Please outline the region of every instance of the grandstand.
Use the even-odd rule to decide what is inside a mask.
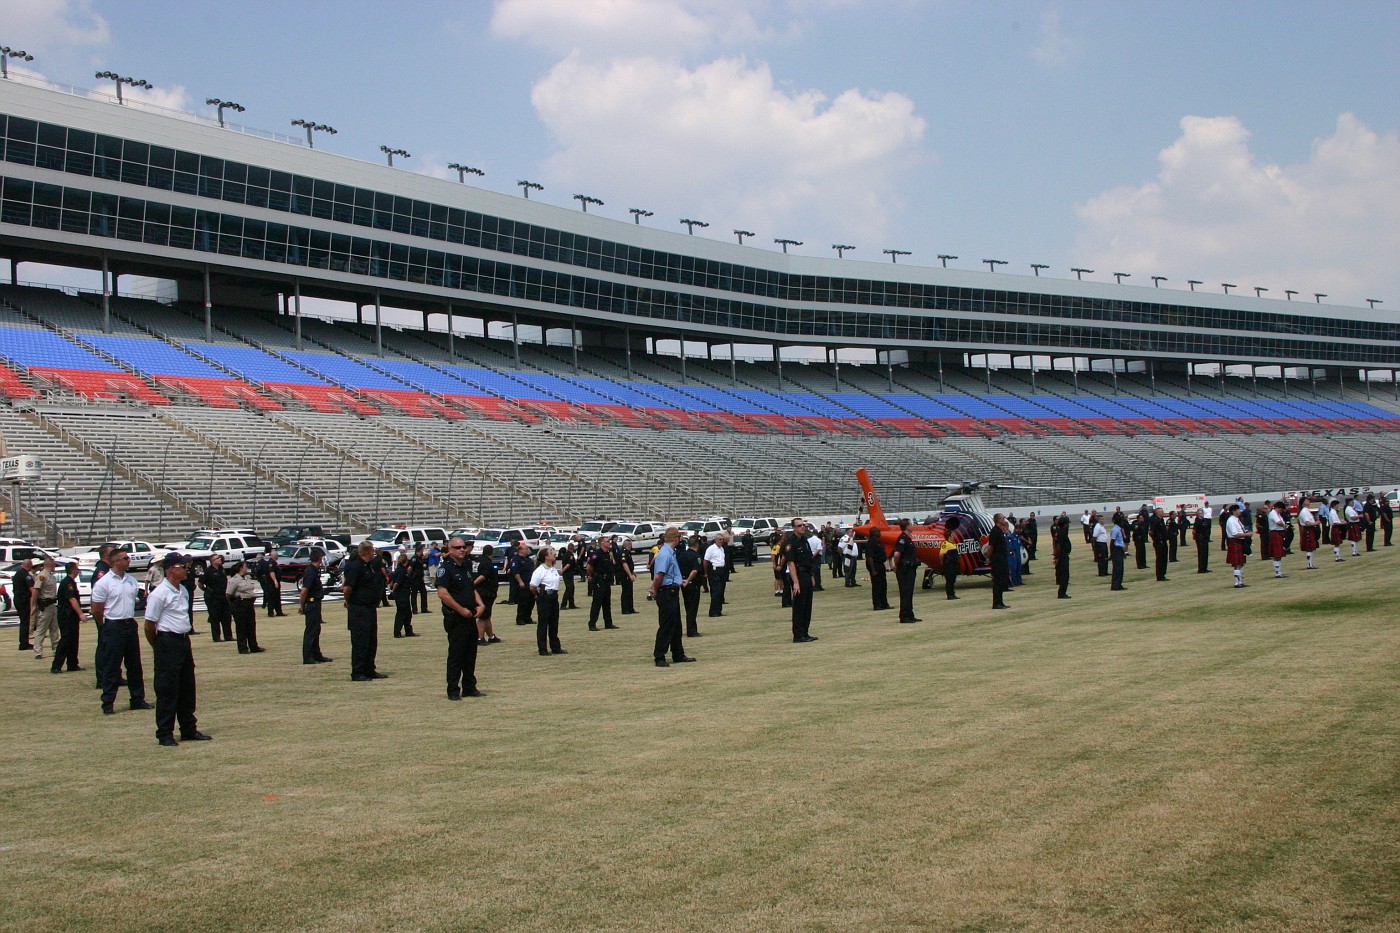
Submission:
[[[1169,491],[1234,492],[1389,481],[1400,476],[1400,319],[1380,311],[1220,296],[1079,282],[787,256],[639,227],[13,82],[0,86],[0,126],[5,136],[0,255],[9,260],[12,284],[0,288],[0,429],[11,452],[37,453],[46,462],[45,486],[24,496],[13,524],[63,545],[119,532],[161,538],[197,525],[319,522],[359,532],[393,520],[467,525],[576,520],[599,513],[644,515],[854,513],[860,505],[853,470],[867,465],[893,509],[928,509],[908,487],[965,478],[1088,488],[1105,501],[1134,502]],[[117,270],[176,282],[178,301],[20,284],[26,262]],[[299,313],[302,294],[353,303],[355,318],[319,319]],[[155,140],[176,141],[191,178],[158,170]],[[734,345],[772,347],[770,360],[709,359]],[[385,325],[382,305],[422,313],[421,328]],[[706,358],[659,353],[660,340],[705,346]],[[74,158],[95,135],[123,159]],[[66,160],[36,145],[38,124],[69,147]],[[1049,365],[991,367],[991,356],[1025,360],[1032,351]],[[858,366],[836,354],[859,347],[879,361]],[[824,358],[785,359],[786,348],[825,349]],[[374,212],[340,211],[368,191]],[[1026,495],[1000,490],[991,504],[1020,505]]]

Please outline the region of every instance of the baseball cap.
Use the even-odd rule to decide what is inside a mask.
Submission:
[[[177,553],[169,553],[162,559],[162,569],[169,569],[175,566],[185,565],[189,563],[190,559],[185,555]]]

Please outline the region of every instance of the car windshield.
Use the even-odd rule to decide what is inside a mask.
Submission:
[[[681,531],[704,531],[706,522],[696,520],[687,522],[681,526]]]
[[[747,529],[755,527],[755,521],[751,519],[740,519],[735,523],[734,528],[739,529]]]
[[[191,550],[208,550],[212,548],[213,542],[212,538],[199,537],[190,539],[185,546]]]
[[[283,526],[274,533],[273,537],[295,537],[299,535],[303,526]]]
[[[377,530],[369,536],[368,541],[379,543],[394,543],[403,532],[401,529],[386,528]]]
[[[488,542],[497,541],[504,535],[503,529],[482,529],[476,536],[475,540]]]
[[[291,546],[284,546],[277,551],[278,556],[290,558],[302,555],[307,550],[303,547]]]
[[[636,533],[637,523],[620,523],[612,527],[611,532],[615,534],[632,535]]]
[[[580,528],[580,532],[585,533],[604,533],[609,531],[615,527],[616,523],[607,521],[595,521],[584,522]]]

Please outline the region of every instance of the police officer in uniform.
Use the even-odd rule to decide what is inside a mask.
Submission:
[[[19,651],[33,651],[33,646],[30,640],[30,620],[32,608],[32,594],[33,578],[31,574],[32,561],[28,557],[21,561],[12,578],[13,601],[19,617]]]
[[[727,539],[721,533],[712,545],[705,550],[704,563],[709,584],[710,600],[709,617],[722,617],[729,574],[728,552],[725,546]]]
[[[269,545],[263,556],[253,567],[252,574],[262,589],[264,600],[264,606],[269,618],[285,616],[281,604],[281,585],[278,575],[276,555]]]
[[[333,660],[323,655],[320,646],[320,637],[322,622],[322,604],[324,589],[321,576],[325,552],[317,546],[310,551],[310,563],[300,582],[299,609],[304,618],[305,625],[302,648],[304,664],[326,663]]]
[[[1149,528],[1150,520],[1144,506],[1143,510],[1139,512],[1137,521],[1132,524],[1131,537],[1134,545],[1136,566],[1140,570],[1148,568],[1146,551],[1149,534]]]
[[[700,551],[701,539],[699,535],[693,535],[686,546],[678,544],[674,549],[679,564],[682,577],[680,593],[685,619],[686,637],[700,637],[702,633],[698,631],[698,612],[700,597],[699,579],[703,572],[703,562]]]
[[[892,608],[888,602],[886,563],[888,558],[880,529],[872,526],[865,547],[865,562],[871,585],[872,611],[884,611]]]
[[[213,642],[232,641],[233,637],[231,609],[227,594],[228,578],[223,566],[224,560],[222,554],[215,553],[211,558],[208,567],[199,582],[203,590],[209,624]]]
[[[410,609],[413,614],[426,613],[428,609],[427,589],[425,576],[427,565],[427,560],[422,543],[415,545],[414,552],[408,561],[409,577],[409,593]]]
[[[1072,546],[1069,532],[1070,528],[1069,517],[1062,514],[1054,523],[1051,530],[1052,544],[1052,553],[1058,590],[1057,599],[1069,599],[1068,588],[1070,581],[1070,556]]]
[[[51,672],[57,674],[62,672],[65,662],[69,672],[83,670],[78,663],[78,653],[80,625],[85,616],[82,608],[77,576],[79,564],[70,561],[65,566],[65,575],[59,583],[57,594],[57,618],[60,635],[51,667]]]
[[[988,537],[988,560],[993,583],[993,609],[1005,609],[1010,608],[1003,600],[1004,593],[1010,588],[1008,543],[1007,534],[1009,527],[1006,519],[1002,513],[996,513],[993,518],[994,523]]]
[[[517,545],[515,554],[511,558],[510,571],[516,603],[516,625],[532,625],[532,612],[534,608],[534,597],[529,588],[529,582],[535,568],[535,562],[531,557],[528,544],[522,540]]]
[[[1155,559],[1155,569],[1156,581],[1167,581],[1167,564],[1169,560],[1169,546],[1172,539],[1169,533],[1163,509],[1158,507],[1149,520],[1149,535],[1154,549]]]
[[[814,568],[816,561],[809,542],[809,525],[801,519],[793,519],[793,534],[784,551],[786,575],[791,585],[792,629],[794,643],[807,643],[816,641],[818,637],[810,635],[814,577]]]
[[[359,546],[356,555],[348,560],[343,579],[342,591],[346,598],[347,625],[351,641],[351,680],[361,682],[388,677],[375,669],[375,658],[377,651],[377,611],[385,590],[384,571],[376,555],[373,543],[364,540]]]
[[[577,609],[575,597],[575,579],[579,564],[579,556],[576,552],[572,541],[566,543],[558,558],[562,582],[562,593],[560,603],[560,610]]]
[[[621,574],[621,567],[612,548],[612,541],[608,538],[602,538],[598,548],[589,555],[587,565],[592,597],[589,621],[589,630],[596,631],[598,618],[601,612],[606,630],[619,628],[612,622],[611,594],[611,586],[614,579]]]
[[[475,671],[478,646],[478,632],[476,617],[483,607],[473,583],[473,569],[467,555],[467,545],[463,538],[454,535],[447,543],[446,559],[440,562],[436,575],[437,594],[442,606],[448,644],[446,664],[447,698],[451,701],[460,701],[462,696],[481,697],[485,694],[478,689]]]
[[[1192,524],[1192,534],[1196,544],[1198,563],[1198,574],[1210,573],[1209,566],[1212,521],[1202,514],[1198,513],[1196,519]]]
[[[493,607],[498,595],[499,583],[499,575],[495,563],[493,546],[486,545],[473,570],[473,583],[480,607],[476,616],[478,639],[478,645],[501,643],[501,639],[495,634],[492,619]],[[465,550],[465,559],[470,566],[474,542],[467,540]]]
[[[658,612],[658,629],[654,645],[654,662],[657,667],[668,667],[673,663],[687,663],[697,660],[684,652],[681,630],[681,593],[684,576],[676,549],[681,533],[675,526],[668,526],[663,533],[663,542],[652,565],[653,577],[648,597],[655,602]],[[667,660],[667,650],[671,652],[671,661]]]
[[[898,622],[903,623],[914,623],[922,621],[915,616],[913,607],[914,587],[919,561],[916,548],[908,532],[911,521],[907,518],[901,518],[898,523],[900,531],[890,555],[890,560],[893,564],[899,591],[900,606]]]
[[[118,687],[121,683],[121,668],[125,665],[131,710],[152,709],[153,705],[146,702],[139,639],[134,615],[140,586],[128,572],[129,554],[124,551],[114,551],[111,556],[111,571],[95,584],[91,597],[92,615],[101,630],[99,656],[102,669],[98,673],[102,687],[102,713],[109,715],[115,714],[114,703]]]
[[[635,563],[631,540],[627,537],[616,547],[618,560],[621,568],[621,574],[618,578],[620,597],[619,603],[620,613],[624,615],[637,613],[634,602]]]

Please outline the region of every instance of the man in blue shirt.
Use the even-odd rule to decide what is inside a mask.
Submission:
[[[1109,532],[1112,570],[1111,579],[1111,590],[1124,590],[1123,579],[1127,540],[1124,531],[1126,520],[1121,514],[1115,516]]]
[[[680,533],[676,527],[668,526],[662,536],[663,543],[652,564],[653,577],[649,597],[656,602],[658,613],[658,629],[654,649],[655,666],[669,667],[666,655],[669,646],[673,663],[693,662],[696,658],[686,655],[683,647],[680,603],[682,583],[684,579],[675,550]]]

